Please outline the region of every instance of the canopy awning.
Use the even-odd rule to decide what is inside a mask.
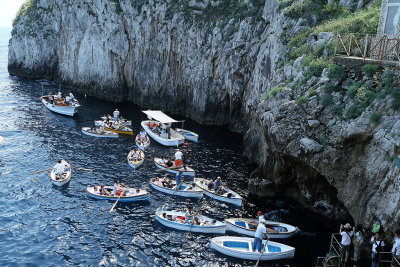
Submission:
[[[161,111],[151,110],[147,110],[145,111],[141,111],[153,119],[159,121],[159,122],[164,124],[169,123],[179,122],[168,116]]]

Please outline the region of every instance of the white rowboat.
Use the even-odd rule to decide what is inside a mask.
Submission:
[[[184,136],[177,132],[171,128],[170,130],[170,134],[164,133],[158,133],[158,128],[162,125],[158,121],[152,120],[141,121],[141,125],[144,130],[145,130],[147,134],[157,142],[165,146],[178,146],[184,143]]]
[[[255,232],[258,224],[258,219],[238,218],[229,218],[224,220],[227,227],[227,231],[231,231],[236,233],[254,237]],[[265,220],[266,224],[267,234],[270,238],[288,238],[296,234],[299,230],[297,227],[284,223],[267,220]]]
[[[172,181],[172,183],[174,187],[173,188],[169,188],[157,183],[155,178],[150,179],[150,185],[155,189],[164,193],[183,197],[194,198],[202,198],[203,196],[203,191],[200,189],[194,186],[192,186],[186,183],[182,183],[181,190],[176,190],[175,185],[176,187],[176,181]]]
[[[198,134],[191,131],[178,128],[177,127],[176,131],[184,136],[184,138],[190,141],[197,142],[198,142],[199,135]]]
[[[200,178],[194,178],[194,182],[198,187],[204,191],[204,194],[210,197],[213,199],[229,203],[234,205],[241,206],[242,202],[242,198],[240,195],[233,191],[227,188],[226,189],[225,187],[223,192],[218,192],[216,195],[214,189],[210,190],[208,188],[208,184],[213,182],[211,181]]]
[[[119,198],[119,202],[127,202],[142,201],[149,200],[150,194],[148,191],[141,189],[137,194],[136,189],[137,188],[124,188],[122,189],[126,190],[126,195],[120,197],[117,195],[112,195],[113,187],[114,186],[107,186],[103,187],[109,192],[110,192],[110,195],[104,195],[96,194],[94,191],[94,187],[87,187],[87,191],[91,197],[93,197],[98,199],[115,201]]]
[[[129,127],[132,126],[132,121],[130,120],[122,119],[120,118],[122,117],[118,118],[118,121],[122,124]],[[107,119],[107,118],[111,121],[113,121],[113,117],[109,115],[107,116],[103,116],[102,115],[101,120],[106,121]]]
[[[135,169],[142,165],[145,159],[145,154],[141,149],[137,148],[135,148],[128,153],[127,158],[128,163],[131,167]],[[134,156],[135,154],[136,152],[138,156],[136,157]]]
[[[188,167],[177,167],[179,168],[173,167],[169,167],[165,164],[161,158],[154,158],[154,162],[157,168],[158,167],[159,169],[163,169],[168,172],[176,174],[180,171],[184,172],[181,174],[184,175],[189,176],[193,176],[195,175],[195,171],[192,168]]]
[[[54,112],[57,113],[68,116],[75,116],[73,115],[77,112],[77,108],[81,106],[80,105],[76,100],[70,104],[69,105],[63,104],[50,103],[49,96],[41,96],[41,100],[45,107]],[[56,96],[52,96],[54,100],[54,98]]]
[[[254,238],[243,237],[223,236],[211,238],[211,248],[223,254],[233,257],[242,259],[253,260],[258,261],[256,260],[260,259],[260,261],[272,260],[289,259],[294,258],[295,248],[287,245],[275,242],[269,241],[265,247],[266,240],[263,240],[263,246],[264,250],[262,256],[260,257],[261,253],[257,251],[253,252]]]
[[[81,130],[83,134],[95,137],[102,138],[118,138],[118,134],[110,131],[104,130],[102,134],[100,134],[100,132],[97,128],[93,129],[89,127],[82,127],[82,130]]]
[[[207,222],[208,223],[202,226],[201,225],[191,224],[192,221],[184,222],[185,214],[184,212],[178,212],[161,210],[156,212],[156,220],[165,226],[179,230],[186,231],[201,233],[206,233],[225,234],[225,224],[219,221],[215,221],[212,225],[212,219],[205,216],[194,216],[199,218],[199,220]],[[175,216],[177,219],[176,221],[174,220]]]
[[[139,148],[144,151],[150,146],[150,140],[148,136],[146,138],[144,142],[141,142],[140,139],[140,134],[138,134],[135,139],[136,145]]]
[[[57,186],[62,186],[69,182],[71,178],[71,168],[69,163],[64,160],[62,160],[61,163],[65,165],[65,171],[62,175],[61,173],[61,177],[57,177],[56,172],[56,165],[52,168],[49,174],[50,176],[50,178],[53,184]]]

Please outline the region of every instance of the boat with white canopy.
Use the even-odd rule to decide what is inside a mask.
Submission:
[[[144,113],[150,118],[141,122],[141,125],[148,135],[152,138],[157,142],[165,146],[178,146],[184,143],[185,139],[183,135],[175,131],[171,126],[172,123],[180,122],[168,116],[161,111],[151,110],[141,111]]]

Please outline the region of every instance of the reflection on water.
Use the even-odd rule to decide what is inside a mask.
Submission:
[[[253,265],[253,262],[226,257],[209,249],[209,239],[214,235],[193,234],[188,238],[185,233],[166,228],[155,222],[155,210],[163,205],[169,196],[150,189],[148,183],[149,179],[159,174],[151,161],[147,161],[137,170],[131,169],[126,162],[119,164],[134,146],[134,138],[125,135],[115,140],[82,136],[80,130],[84,126],[92,126],[95,119],[114,110],[117,105],[75,94],[82,106],[74,118],[57,115],[43,107],[39,98],[42,93],[42,85],[45,92],[57,90],[58,86],[47,81],[31,81],[9,76],[6,70],[8,31],[0,30],[0,133],[5,139],[0,145],[0,186],[0,266],[18,265],[57,266],[61,265],[148,266],[232,266]],[[283,262],[295,266],[309,266],[315,257],[323,253],[327,244],[327,230],[301,209],[284,201],[260,201],[247,199],[247,179],[252,169],[247,160],[242,155],[242,141],[240,136],[230,133],[226,129],[202,126],[186,119],[185,127],[200,134],[200,141],[183,148],[185,162],[195,169],[198,177],[214,178],[219,175],[234,190],[244,196],[244,204],[241,209],[206,198],[200,200],[186,199],[173,196],[168,203],[168,209],[182,209],[190,203],[199,209],[204,215],[221,220],[227,217],[253,217],[260,208],[267,209],[270,219],[283,221],[299,226],[304,232],[297,236],[283,242],[297,247],[295,259]],[[113,203],[89,198],[85,190],[87,186],[95,184],[112,184],[116,178],[129,185],[150,190],[152,194],[149,202],[128,204],[118,203],[113,215],[108,212]],[[64,158],[74,167],[92,168],[93,172],[74,170],[70,183],[61,188],[53,187],[46,172],[30,176],[30,172],[49,168],[60,158]],[[137,134],[143,116],[138,108],[126,104],[117,106],[123,116],[133,120],[133,130]],[[147,159],[174,154],[175,149],[161,146],[153,142],[146,155]],[[270,262],[261,265],[271,266]]]

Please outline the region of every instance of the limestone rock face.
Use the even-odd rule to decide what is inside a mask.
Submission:
[[[299,84],[307,74],[302,65],[305,54],[289,65],[279,66],[287,49],[281,40],[284,32],[292,34],[300,32],[307,21],[286,18],[275,0],[266,0],[262,13],[256,20],[247,19],[223,18],[208,21],[203,18],[209,8],[218,6],[222,1],[206,0],[183,1],[181,6],[173,5],[180,1],[164,0],[133,1],[129,0],[31,0],[38,6],[16,20],[9,45],[9,74],[22,77],[51,79],[89,95],[113,101],[131,101],[147,108],[156,108],[172,113],[179,113],[205,124],[229,125],[231,129],[244,133],[245,154],[259,165],[256,175],[249,178],[249,193],[265,197],[284,196],[291,198],[330,218],[341,219],[351,215],[355,222],[367,224],[376,214],[388,228],[395,228],[400,219],[400,170],[394,163],[392,157],[400,152],[400,115],[388,106],[389,100],[375,100],[374,105],[383,110],[389,110],[377,126],[369,120],[372,111],[367,109],[358,118],[347,121],[338,120],[308,90],[312,88],[318,94],[324,84],[331,83],[337,86],[341,82],[328,78],[326,68],[321,76],[308,79],[305,85],[296,90],[284,86],[281,90],[264,101],[265,94],[287,79]],[[311,49],[333,40],[334,34],[324,32],[307,39]],[[361,6],[368,1],[340,1],[347,6]],[[333,92],[331,101],[338,104],[340,96]],[[306,100],[300,103],[299,96],[306,96]],[[188,20],[188,9],[194,20]],[[294,25],[284,30],[285,25]]]

